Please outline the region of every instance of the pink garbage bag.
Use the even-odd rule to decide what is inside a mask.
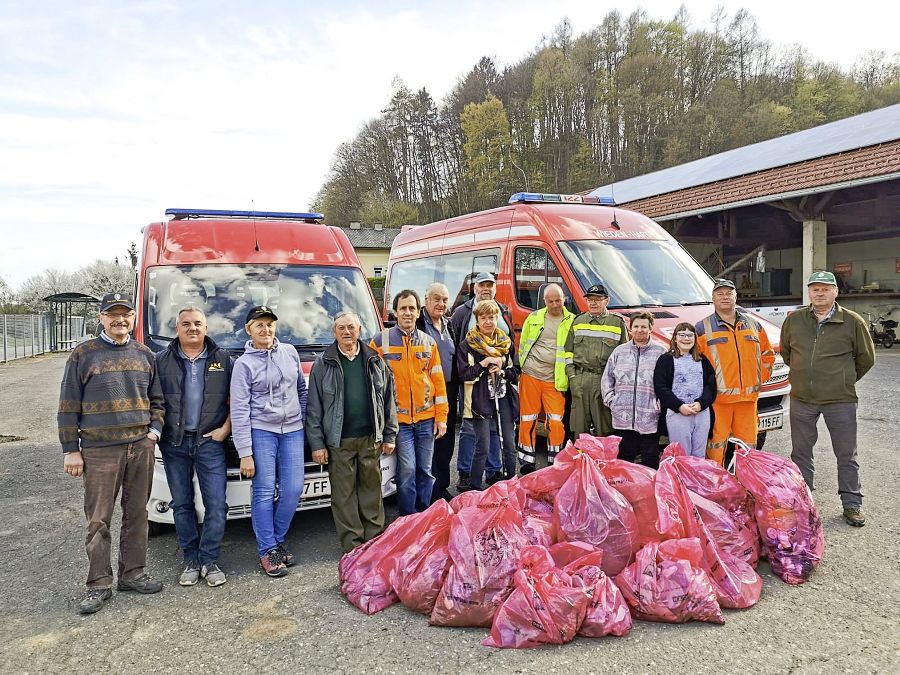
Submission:
[[[634,617],[640,620],[670,623],[681,623],[694,620],[720,624],[724,623],[724,618],[711,582],[703,566],[703,553],[699,541],[695,538],[667,540],[659,543],[653,542],[645,546],[637,553],[635,562],[626,567],[614,580],[620,590]]]
[[[571,576],[573,586],[580,583],[590,599],[577,634],[586,637],[623,636],[629,633],[633,624],[631,613],[622,593],[612,579],[602,572],[601,566],[603,553],[600,549],[569,562],[562,570]]]
[[[454,512],[446,501],[438,500],[425,512],[429,517],[417,520],[418,536],[396,557],[389,575],[390,583],[402,604],[416,612],[427,614],[432,612],[437,596],[442,586],[451,562],[448,549],[451,521]]]
[[[574,469],[557,495],[554,504],[554,519],[558,541],[582,541],[604,550],[603,571],[610,575],[615,575],[631,562],[638,547],[637,523],[633,509],[626,499],[607,483],[595,461],[585,454],[574,457]]]
[[[821,563],[825,545],[821,519],[811,494],[799,470],[793,462],[776,454],[739,446],[735,452],[735,465],[736,477],[744,487],[752,493],[755,501],[755,517],[762,543],[763,551],[769,560],[772,572],[788,584],[797,585],[807,581],[813,570]]]
[[[529,542],[522,524],[521,499],[515,486],[505,481],[493,486],[476,505],[464,508],[452,517],[448,549],[452,561],[429,620],[432,625],[453,626],[489,626],[498,607],[512,591],[514,574],[518,568],[521,551]]]
[[[564,644],[574,638],[590,598],[579,585],[573,587],[570,577],[556,566],[547,549],[540,546],[526,546],[522,550],[519,570],[514,574],[515,589],[504,601],[494,617],[490,636],[481,643],[486,646],[505,648],[521,648],[538,646],[542,644]]]

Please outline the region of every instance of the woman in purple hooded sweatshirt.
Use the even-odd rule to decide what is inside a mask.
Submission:
[[[248,312],[245,329],[251,339],[245,344],[245,353],[235,362],[230,391],[233,441],[239,455],[241,474],[252,479],[251,516],[262,570],[270,577],[283,577],[296,558],[285,548],[284,541],[299,502],[304,484],[304,420],[307,396],[306,383],[300,368],[299,356],[292,345],[280,343],[276,336],[277,315],[267,306],[256,306]],[[279,498],[275,502],[276,484]]]

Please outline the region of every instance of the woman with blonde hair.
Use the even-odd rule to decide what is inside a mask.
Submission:
[[[472,308],[477,324],[467,333],[457,349],[457,374],[463,383],[463,417],[472,420],[476,438],[475,451],[468,483],[459,487],[460,491],[483,489],[483,476],[489,447],[491,426],[498,424],[498,410],[502,441],[503,478],[508,479],[515,475],[516,449],[515,423],[518,417],[518,400],[513,386],[518,380],[519,368],[512,339],[497,326],[500,309],[495,300],[481,300]]]
[[[676,326],[671,338],[668,352],[658,359],[654,374],[654,387],[662,407],[666,409],[666,424],[670,442],[679,442],[689,455],[705,458],[711,422],[710,406],[715,398],[717,390],[714,371],[708,360],[698,352],[696,328],[691,324],[683,321]]]

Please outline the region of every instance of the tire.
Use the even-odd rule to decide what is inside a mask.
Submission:
[[[148,520],[148,533],[149,537],[156,537],[165,534],[166,532],[171,526],[161,523],[150,520]]]
[[[889,349],[893,346],[895,339],[893,335],[888,334],[883,336],[881,343],[884,348]]]
[[[756,449],[761,450],[765,442],[767,436],[767,432],[759,432],[757,436]]]

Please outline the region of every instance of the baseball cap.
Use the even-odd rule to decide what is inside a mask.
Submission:
[[[254,320],[263,317],[270,317],[277,322],[278,318],[272,309],[267,306],[256,306],[249,311],[246,318],[245,324],[249,323]]]
[[[486,282],[496,283],[495,277],[492,273],[488,272],[480,272],[476,277],[474,281],[475,284]]]
[[[607,297],[609,297],[607,290],[604,285],[600,284],[594,284],[588,288],[584,295],[586,297],[592,295]]]
[[[807,284],[808,285],[815,283],[822,283],[837,286],[836,277],[832,272],[824,271],[818,271],[812,273],[808,279]]]
[[[736,289],[734,282],[728,279],[719,278],[721,279],[715,279],[714,282],[713,291],[714,291],[720,288],[725,288]]]
[[[131,295],[119,292],[112,292],[104,295],[101,301],[100,310],[102,312],[106,312],[110,309],[117,306],[121,306],[133,311],[136,310]]]

